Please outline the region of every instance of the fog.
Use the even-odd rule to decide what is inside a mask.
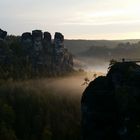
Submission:
[[[90,76],[86,73],[82,74],[80,74],[72,76],[59,77],[51,78],[44,78],[40,79],[28,80],[17,82],[12,82],[13,87],[20,87],[25,89],[26,90],[30,90],[36,92],[34,93],[43,94],[52,94],[68,96],[72,95],[73,97],[76,96],[81,97],[81,95],[83,92],[86,86],[87,85],[82,85],[84,82],[85,77]],[[11,85],[10,83],[9,85]],[[92,78],[91,79],[92,81]]]
[[[87,40],[78,40],[76,41],[66,41],[67,45],[74,56],[75,68],[80,69],[84,69],[85,71],[89,71],[107,73],[110,61],[111,60],[113,59],[117,61],[121,61],[124,57],[126,61],[127,60],[139,60],[140,48],[140,44],[139,40],[124,40],[112,41],[102,40],[94,41],[96,40],[91,41]]]
[[[82,84],[84,81],[84,79],[85,75],[78,76],[78,75],[76,76],[71,76],[60,78],[61,77],[57,78],[53,78],[49,79],[41,80],[41,83],[43,83],[43,85],[45,88],[50,90],[57,94],[60,93],[65,95],[69,94],[76,95],[76,94],[81,95],[81,94],[83,91],[85,87],[86,86],[82,86]]]
[[[87,72],[99,73],[103,74],[103,75],[107,73],[109,65],[109,59],[108,61],[106,60],[100,59],[89,57],[77,57],[74,61],[74,66],[78,71],[78,69],[82,69]]]

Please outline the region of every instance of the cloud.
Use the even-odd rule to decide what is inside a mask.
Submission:
[[[53,1],[45,0],[15,0],[13,1],[9,0],[5,0],[0,2],[1,7],[0,9],[0,13],[1,27],[7,27],[7,29],[14,33],[21,33],[25,30],[33,29],[37,27],[43,30],[47,28],[50,32],[56,30],[63,32],[72,38],[76,36],[80,38],[81,36],[87,38],[88,34],[94,38],[96,34],[97,35],[102,37],[103,39],[103,35],[108,36],[110,36],[106,34],[118,35],[120,32],[119,37],[121,36],[120,34],[136,32],[140,31],[139,27],[140,25],[140,10],[139,6],[140,4],[140,0],[116,0],[118,1],[110,0],[51,0]],[[132,34],[137,35],[138,34]]]
[[[72,16],[67,17],[63,23],[61,24],[64,25],[72,25],[89,26],[93,25],[94,26],[111,25],[109,24],[118,25],[118,24],[121,26],[123,24],[135,25],[140,23],[140,17],[139,12],[140,14],[140,10],[139,6],[140,2],[139,0],[117,0],[118,1],[110,0],[100,0],[98,1],[93,1],[90,3],[85,4],[83,7],[81,7],[74,12],[76,13]]]

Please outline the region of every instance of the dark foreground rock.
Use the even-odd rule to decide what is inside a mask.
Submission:
[[[140,138],[140,66],[134,63],[130,62],[118,62],[111,66],[111,67],[107,75],[103,77],[104,76],[101,76],[97,78],[89,84],[89,85],[85,90],[83,94],[81,102],[82,116],[82,139],[85,140],[139,140]]]

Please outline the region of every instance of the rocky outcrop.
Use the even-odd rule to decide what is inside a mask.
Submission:
[[[48,32],[44,32],[44,40],[48,41],[50,44],[52,40],[51,34]]]
[[[29,57],[31,55],[32,45],[32,36],[30,32],[27,32],[22,34],[21,43],[22,41],[21,47],[23,48],[24,54],[25,56]]]
[[[40,30],[33,30],[32,33],[28,32],[23,33],[22,36],[17,39],[17,37],[11,37],[11,39],[10,43],[6,41],[8,40],[3,41],[3,40],[6,36],[7,32],[0,30],[0,35],[1,41],[0,48],[3,48],[2,46],[7,46],[9,51],[10,49],[11,51],[11,60],[15,62],[11,62],[10,66],[6,66],[13,69],[18,69],[13,67],[16,67],[12,65],[18,65],[22,68],[18,68],[27,71],[27,73],[32,73],[35,77],[35,75],[39,76],[40,75],[54,75],[61,74],[72,71],[73,69],[73,58],[71,53],[65,48],[64,43],[64,36],[60,33],[56,32],[53,41],[51,34],[48,32],[44,32],[44,33]],[[0,57],[2,57],[4,53],[0,53]],[[0,49],[0,52],[3,52],[2,49]],[[3,45],[1,44],[4,42],[6,43]],[[12,70],[7,70],[10,71]]]
[[[140,138],[140,133],[139,135],[140,127],[140,115],[139,111],[140,107],[140,66],[132,62],[117,62],[111,67],[107,75],[103,77],[103,76],[97,78],[89,84],[89,85],[85,90],[83,94],[81,102],[82,116],[82,136],[83,140],[106,140],[104,139],[111,140],[139,140]]]
[[[64,37],[61,33],[57,32],[56,31],[54,38],[55,41],[57,42],[57,41],[61,43],[62,42],[63,44],[64,38]]]
[[[62,72],[71,71],[73,67],[73,60],[72,56],[64,46],[64,36],[60,33],[56,32],[54,37],[54,41],[52,41],[52,38],[50,33],[48,32],[44,32],[44,35],[41,30],[36,30],[32,31],[32,34],[26,33],[25,32],[22,36],[21,43],[23,44],[24,48],[27,47],[29,51],[29,47],[26,46],[30,46],[30,48],[32,48],[31,59],[32,59],[32,64],[34,71],[38,72],[40,68],[44,71],[55,72],[57,73]],[[32,43],[32,47],[31,46],[30,42]]]
[[[0,30],[0,39],[5,39],[6,35],[7,37],[7,32],[1,29]]]

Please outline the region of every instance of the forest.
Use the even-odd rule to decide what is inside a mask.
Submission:
[[[8,82],[0,83],[0,139],[3,140],[61,140],[67,140],[65,139],[72,140],[70,139],[76,140],[80,140],[80,94],[76,94],[81,91],[72,91],[62,87],[62,90],[58,89],[57,85],[52,85],[54,87],[46,86],[51,81],[47,80],[28,80],[20,82]],[[56,83],[56,84],[60,83],[60,81]],[[53,90],[55,87],[55,91]]]

